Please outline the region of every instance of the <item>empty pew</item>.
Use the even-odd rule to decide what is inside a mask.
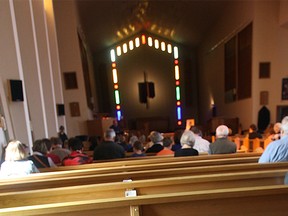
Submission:
[[[192,167],[215,166],[233,164],[239,164],[254,163],[258,161],[258,157],[250,157],[246,158],[245,157],[241,158],[234,158],[211,160],[189,161],[170,163],[152,164],[132,166],[122,167],[107,168],[99,169],[98,175],[79,175],[70,177],[66,176],[52,178],[45,174],[43,179],[40,176],[38,180],[34,179],[32,175],[27,177],[27,179],[32,179],[25,181],[26,177],[19,179],[9,180],[9,178],[5,179],[2,179],[0,186],[0,192],[9,191],[26,190],[46,188],[48,187],[53,188],[57,187],[60,185],[65,185],[69,186],[74,185],[81,185],[84,181],[86,185],[87,184],[92,184],[98,182],[108,181],[103,174],[106,173],[106,177],[111,176],[113,172],[116,173],[125,172],[130,179],[132,175],[130,172],[137,171],[147,171],[146,177],[150,175],[149,173],[155,170],[177,169],[179,168]],[[41,174],[35,174],[35,178],[37,175],[41,176]],[[102,177],[100,175],[101,173]]]
[[[288,186],[280,185],[272,186],[257,186],[240,188],[216,189],[200,191],[192,191],[151,195],[147,195],[125,198],[127,197],[100,199],[94,199],[79,201],[62,202],[50,204],[36,205],[22,207],[8,208],[0,209],[0,215],[26,216],[39,215],[59,216],[66,215],[72,216],[85,215],[94,215],[109,216],[113,215],[122,216],[148,216],[152,215],[165,216],[186,216],[192,213],[196,216],[218,215],[229,216],[231,215],[236,216],[252,216],[256,215],[267,216],[275,215],[280,216],[287,216],[286,205],[288,194]]]
[[[0,205],[1,207],[0,214],[4,213],[7,208],[26,206],[27,207],[35,205],[52,204],[63,203],[72,201],[77,202],[84,202],[87,200],[115,199],[120,199],[124,197],[125,191],[132,189],[137,190],[137,197],[151,196],[167,196],[167,194],[176,193],[194,192],[205,193],[210,190],[219,191],[230,189],[236,189],[241,190],[241,188],[263,186],[283,185],[283,180],[287,170],[271,170],[267,171],[247,172],[234,173],[216,174],[167,178],[163,178],[150,180],[142,180],[129,182],[109,183],[90,185],[85,185],[70,187],[61,187],[53,189],[47,189],[8,193],[0,193]],[[126,200],[130,200],[134,197],[126,197]],[[238,196],[240,194],[234,194],[234,196]],[[206,197],[206,199],[211,199],[211,197]]]

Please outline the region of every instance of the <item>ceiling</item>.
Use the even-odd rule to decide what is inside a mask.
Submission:
[[[127,1],[113,0],[115,1],[107,0],[103,1],[95,0],[75,0],[78,8],[81,25],[88,44],[93,53],[99,52],[116,43],[141,31],[147,31],[176,42],[189,46],[197,46],[205,36],[209,30],[217,20],[227,5],[232,0],[191,0],[165,1],[155,0],[151,1],[145,0],[138,1],[132,0]]]

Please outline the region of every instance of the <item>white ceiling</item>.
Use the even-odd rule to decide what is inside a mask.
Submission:
[[[145,0],[139,1],[129,0],[131,1],[109,0],[103,1],[95,0],[76,0],[77,6],[79,11],[79,15],[83,31],[86,37],[87,42],[93,52],[98,52],[140,31],[144,30],[185,45],[190,46],[197,46],[205,36],[210,28],[211,28],[226,7],[232,0],[222,0],[218,1],[214,0],[183,0],[173,1],[155,0],[151,1]]]

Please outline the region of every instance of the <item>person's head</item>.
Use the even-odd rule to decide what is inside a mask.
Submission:
[[[135,141],[133,145],[134,152],[135,151],[142,151],[143,149],[143,144],[139,141]]]
[[[152,131],[149,136],[148,138],[150,139],[152,143],[158,143],[162,142],[163,138],[163,136],[157,131]]]
[[[280,133],[281,129],[281,124],[282,123],[278,122],[274,124],[273,129],[276,134]]]
[[[25,159],[28,155],[28,147],[24,144],[17,140],[11,140],[6,148],[5,161],[16,161]]]
[[[113,125],[116,126],[118,125],[118,121],[116,120],[117,119],[113,120]]]
[[[60,133],[61,132],[64,132],[65,129],[64,126],[61,125],[59,128]]]
[[[44,141],[42,140],[44,139],[39,140],[41,139],[37,140],[33,143],[32,151],[33,150],[34,152],[38,152],[41,153],[45,155],[47,154],[48,150]]]
[[[41,140],[45,143],[45,144],[48,151],[51,151],[52,149],[52,143],[50,139],[45,138]]]
[[[104,133],[104,140],[107,141],[114,141],[116,136],[116,134],[114,130],[112,129],[107,129]]]
[[[281,134],[284,135],[288,135],[288,116],[286,116],[282,119],[281,126]]]
[[[257,130],[257,128],[255,124],[251,124],[249,128],[249,132],[251,133],[252,132],[256,132]]]
[[[62,143],[63,145],[61,138],[57,137],[51,137],[50,140],[52,144],[52,148],[53,147],[57,146],[62,147]]]
[[[216,130],[216,137],[219,138],[226,138],[229,134],[229,128],[225,125],[221,125],[217,127]]]
[[[170,137],[164,137],[163,142],[163,146],[166,148],[170,148],[171,150],[173,142],[172,141]]]
[[[192,126],[190,130],[195,134],[199,136],[202,136],[202,132],[201,131],[198,127],[194,126]]]
[[[70,138],[68,141],[68,145],[69,149],[71,149],[73,151],[82,151],[83,147],[83,144],[81,140],[77,138]]]
[[[180,141],[180,142],[182,146],[186,145],[191,147],[191,149],[194,145],[195,141],[195,136],[193,132],[189,130],[185,130],[182,135]]]
[[[179,144],[180,142],[181,137],[183,133],[183,130],[177,130],[174,132],[173,141],[174,139],[174,143]]]

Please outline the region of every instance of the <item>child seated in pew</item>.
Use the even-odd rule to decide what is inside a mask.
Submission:
[[[77,138],[71,138],[68,140],[68,144],[70,151],[71,149],[71,154],[64,158],[62,162],[63,165],[65,166],[76,165],[92,163],[93,161],[93,159],[86,154],[82,152],[83,150],[83,144],[81,140]]]
[[[170,137],[164,137],[163,141],[163,145],[164,149],[157,153],[156,156],[169,155],[174,155],[174,151],[171,150],[172,148],[173,143]]]
[[[143,154],[143,144],[138,140],[139,141],[135,141],[133,145],[133,151],[134,153],[130,156],[133,157],[141,157],[146,156],[144,152]]]
[[[27,159],[28,153],[28,147],[24,144],[17,140],[12,140],[14,141],[10,141],[6,149],[5,161],[2,163],[0,173],[0,177],[24,176],[28,175],[32,173],[39,173],[39,171],[34,164],[33,161]]]

